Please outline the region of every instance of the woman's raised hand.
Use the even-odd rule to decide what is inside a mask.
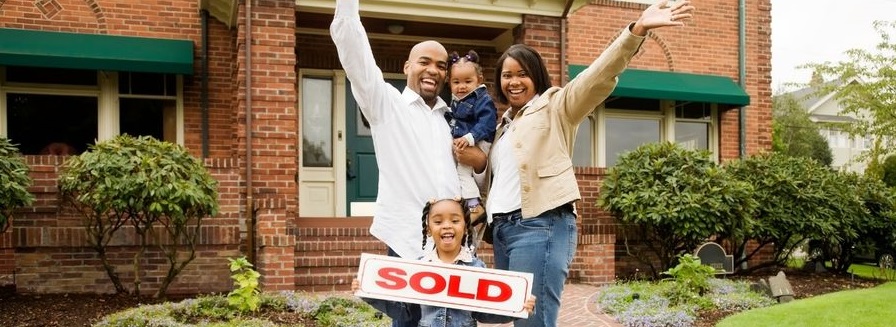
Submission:
[[[684,26],[684,20],[692,19],[695,7],[690,5],[690,1],[686,0],[675,1],[671,5],[668,0],[663,0],[647,8],[632,28],[632,33],[636,35],[643,36],[651,29],[660,27],[671,26]]]

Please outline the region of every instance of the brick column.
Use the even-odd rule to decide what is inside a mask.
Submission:
[[[560,86],[561,74],[560,56],[561,22],[560,18],[532,15],[523,15],[522,29],[516,31],[516,39],[522,43],[531,46],[539,52],[544,60],[553,85]]]
[[[265,291],[292,290],[295,286],[294,268],[295,250],[295,237],[287,234],[287,222],[293,219],[297,211],[297,186],[295,180],[297,169],[297,133],[295,47],[295,3],[287,1],[256,1],[252,2],[251,13],[252,67],[246,67],[245,52],[246,10],[245,2],[240,10],[238,42],[239,46],[237,66],[238,100],[237,130],[239,153],[244,170],[247,162],[245,144],[247,127],[245,123],[246,106],[245,83],[247,69],[251,68],[252,124],[249,128],[252,134],[252,178],[256,220],[256,268],[262,275],[261,281]]]

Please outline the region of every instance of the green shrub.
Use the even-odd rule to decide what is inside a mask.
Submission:
[[[603,182],[598,203],[622,222],[620,229],[629,255],[650,268],[653,276],[671,267],[676,257],[691,251],[710,237],[742,235],[758,204],[752,197],[753,189],[749,184],[735,180],[715,163],[708,152],[687,150],[673,143],[666,142],[643,145],[621,157],[615,167],[611,168]],[[641,252],[638,247],[628,247],[629,242],[643,245],[646,250]]]
[[[10,225],[14,210],[18,208],[30,205],[34,201],[34,196],[26,190],[32,183],[29,173],[29,169],[19,152],[16,146],[4,137],[0,137],[0,232],[4,232]]]
[[[258,279],[261,275],[251,267],[254,266],[244,257],[236,259],[228,259],[230,262],[230,269],[236,288],[228,294],[228,303],[240,312],[244,312],[257,311],[260,301],[258,286]]]
[[[118,292],[126,292],[116,272],[116,268],[106,256],[106,247],[121,226],[128,224],[133,228],[139,248],[134,255],[134,293],[140,294],[141,276],[148,275],[141,271],[142,256],[150,247],[160,249],[168,263],[167,271],[156,293],[156,297],[163,297],[169,285],[186,266],[193,260],[203,219],[218,214],[217,183],[199,160],[191,155],[183,146],[145,136],[137,138],[126,135],[120,135],[112,139],[95,144],[86,152],[71,158],[66,162],[59,176],[59,185],[62,198],[74,206],[82,215],[88,241],[97,252],[108,276]]]

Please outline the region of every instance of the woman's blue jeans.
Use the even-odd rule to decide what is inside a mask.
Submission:
[[[521,219],[521,213],[517,212],[507,216],[497,218],[494,222],[494,252],[495,268],[513,271],[528,272],[534,274],[533,293],[536,297],[535,314],[526,319],[514,320],[514,327],[534,326],[551,327],[556,326],[562,292],[577,245],[577,236],[576,217],[573,213],[570,205],[563,205],[533,218]]]

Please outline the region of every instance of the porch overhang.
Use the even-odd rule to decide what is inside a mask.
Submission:
[[[181,40],[90,34],[69,33],[0,28],[0,65],[121,71],[185,74],[190,76],[193,72],[193,42],[189,40]]]
[[[567,2],[571,1],[570,6],[570,12],[587,4],[588,0],[509,0],[505,1],[483,0],[450,1],[428,0],[373,0],[360,2],[360,9],[362,16],[377,18],[425,22],[436,22],[448,24],[473,24],[477,26],[503,28],[510,28],[522,23],[522,15],[539,15],[553,17],[561,17],[565,11]],[[296,0],[296,10],[305,12],[322,13],[332,14],[335,8],[336,0]]]
[[[630,69],[626,69],[619,77],[618,83],[611,96],[624,97],[716,103],[740,107],[750,104],[750,96],[730,78],[722,76],[684,73]],[[570,80],[582,72],[588,66],[578,65],[569,65],[569,72]]]

